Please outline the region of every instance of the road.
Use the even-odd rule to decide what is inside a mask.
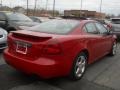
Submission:
[[[44,80],[39,78],[35,76],[28,76],[18,71],[17,71],[5,63],[3,57],[2,52],[0,55],[0,90],[120,90],[120,55],[120,45],[118,45],[117,54],[117,55],[113,57],[107,56],[106,56],[100,60],[89,66],[84,76],[81,80],[77,81],[72,81],[65,77],[58,78],[54,79]]]

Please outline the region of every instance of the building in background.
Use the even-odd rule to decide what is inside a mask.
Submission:
[[[71,16],[82,17],[95,18],[103,19],[107,16],[105,15],[107,14],[94,11],[82,10],[64,10],[64,16]]]

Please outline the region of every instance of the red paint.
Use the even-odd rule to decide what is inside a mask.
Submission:
[[[90,64],[91,63],[97,60],[105,55],[109,53],[116,38],[112,35],[105,36],[99,35],[94,35],[86,33],[82,30],[82,26],[83,27],[85,23],[91,22],[95,22],[93,21],[81,21],[81,25],[73,30],[69,35],[60,35],[41,33],[29,31],[17,31],[13,33],[10,33],[8,37],[8,47],[4,52],[5,61],[10,65],[17,69],[30,74],[36,74],[44,78],[50,78],[54,77],[63,76],[69,75],[70,72],[74,61],[76,56],[81,52],[85,50],[88,51],[89,55],[88,63]],[[25,44],[25,45],[22,46],[28,45],[27,48],[27,54],[23,54],[19,52],[16,52],[17,45],[18,41],[20,44],[21,42]],[[26,47],[23,47],[22,48],[24,52],[26,48]]]

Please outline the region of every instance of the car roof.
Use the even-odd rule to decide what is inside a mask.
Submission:
[[[120,19],[120,18],[110,18],[113,19]]]
[[[80,17],[68,16],[62,16],[61,15],[62,19],[75,20],[82,22],[98,22],[96,20],[85,18],[87,17]]]
[[[77,21],[86,23],[89,22],[98,22],[95,20],[83,20],[71,19],[64,19],[62,20],[66,20]],[[58,19],[56,20],[60,20],[62,19]]]

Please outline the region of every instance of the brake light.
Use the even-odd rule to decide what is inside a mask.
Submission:
[[[61,45],[58,43],[49,43],[49,44],[44,46],[43,51],[44,54],[61,54],[62,50],[61,49]]]

